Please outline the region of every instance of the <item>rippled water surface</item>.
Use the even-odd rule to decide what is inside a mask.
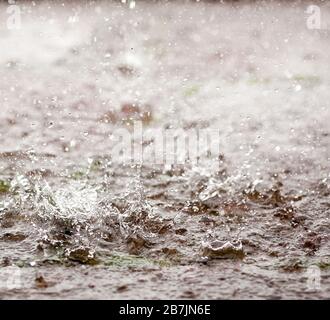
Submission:
[[[330,244],[329,240],[330,188],[330,89],[330,30],[309,30],[306,26],[306,5],[302,2],[247,3],[169,2],[155,3],[137,1],[134,10],[119,2],[22,3],[22,26],[20,30],[9,30],[2,24],[0,29],[0,298],[131,298],[248,299],[259,298],[330,298]],[[110,155],[116,144],[113,133],[121,127],[131,131],[134,121],[140,121],[145,128],[219,129],[221,150],[216,169],[211,168],[208,156],[202,157],[197,164],[170,166],[153,165],[149,160],[145,164],[125,165],[114,162]],[[20,276],[20,285],[7,288],[5,275],[12,269]],[[330,6],[323,5],[322,18],[330,20]],[[6,4],[0,3],[1,21],[5,21]],[[309,282],[318,276],[319,285],[311,289]],[[144,141],[143,148],[148,148],[153,141]]]

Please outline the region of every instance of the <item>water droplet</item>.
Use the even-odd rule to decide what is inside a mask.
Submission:
[[[136,5],[136,2],[133,0],[131,0],[129,4],[129,8],[132,9],[134,9]]]

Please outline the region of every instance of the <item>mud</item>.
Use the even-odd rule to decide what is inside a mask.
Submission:
[[[0,219],[0,299],[174,299],[178,298],[197,299],[307,299],[330,298],[330,171],[329,88],[330,34],[328,30],[309,30],[306,26],[305,2],[246,2],[219,4],[212,2],[171,2],[154,3],[137,1],[134,9],[117,2],[86,2],[21,4],[22,24],[21,30],[8,30],[3,24],[0,29]],[[121,128],[131,129],[135,121],[141,121],[146,129],[161,128],[220,128],[221,152],[215,171],[206,155],[197,165],[162,166],[149,163],[126,165],[115,163],[109,154],[115,146],[114,131]],[[7,275],[13,269],[20,283],[8,288]],[[330,6],[323,5],[322,18],[330,20]],[[0,3],[0,17],[6,17],[6,4]],[[143,148],[148,148],[153,142],[143,140]],[[319,285],[312,287],[314,277],[318,277]]]

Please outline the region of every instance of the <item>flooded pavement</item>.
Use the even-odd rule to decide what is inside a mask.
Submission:
[[[0,299],[257,299],[330,299],[330,110],[330,30],[309,30],[306,25],[306,4],[302,2],[246,2],[219,4],[212,2],[155,2],[135,1],[135,7],[127,3],[101,2],[41,2],[20,4],[22,20],[20,30],[9,30],[4,23],[0,27],[0,215]],[[116,135],[122,128],[131,133],[137,122],[146,130],[178,128],[185,134],[206,129],[219,131],[220,154],[213,157],[207,152],[198,159],[198,163],[189,162],[173,165],[153,163],[151,153],[140,163],[120,163],[111,156],[119,143]],[[330,7],[321,3],[322,21],[330,21]],[[143,150],[154,147],[155,141],[144,137],[141,143]],[[8,4],[0,3],[1,21],[6,21]]]

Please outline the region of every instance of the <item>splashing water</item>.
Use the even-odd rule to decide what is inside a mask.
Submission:
[[[45,218],[53,216],[54,217],[66,219],[75,219],[78,221],[85,221],[93,217],[97,214],[98,198],[98,188],[93,187],[81,182],[72,182],[55,190],[54,190],[46,183],[42,189],[37,187],[36,201],[37,211]]]
[[[38,179],[34,181],[21,175],[17,176],[11,181],[10,190],[10,198],[3,201],[0,212],[4,214],[11,211],[15,211],[33,224],[41,235],[41,242],[58,246],[66,244],[68,239],[72,239],[74,246],[82,245],[78,251],[85,246],[96,245],[99,240],[105,237],[106,233],[117,234],[123,240],[128,239],[137,235],[143,238],[149,238],[153,236],[153,231],[148,228],[148,224],[161,223],[161,219],[154,214],[151,207],[146,200],[139,171],[134,177],[125,194],[119,198],[114,196],[107,190],[102,189],[100,185],[94,186],[89,184],[87,180],[83,181],[64,181],[58,186],[52,187],[46,180]],[[120,209],[113,204],[115,200],[121,200],[124,204]],[[58,238],[63,239],[58,242]]]

